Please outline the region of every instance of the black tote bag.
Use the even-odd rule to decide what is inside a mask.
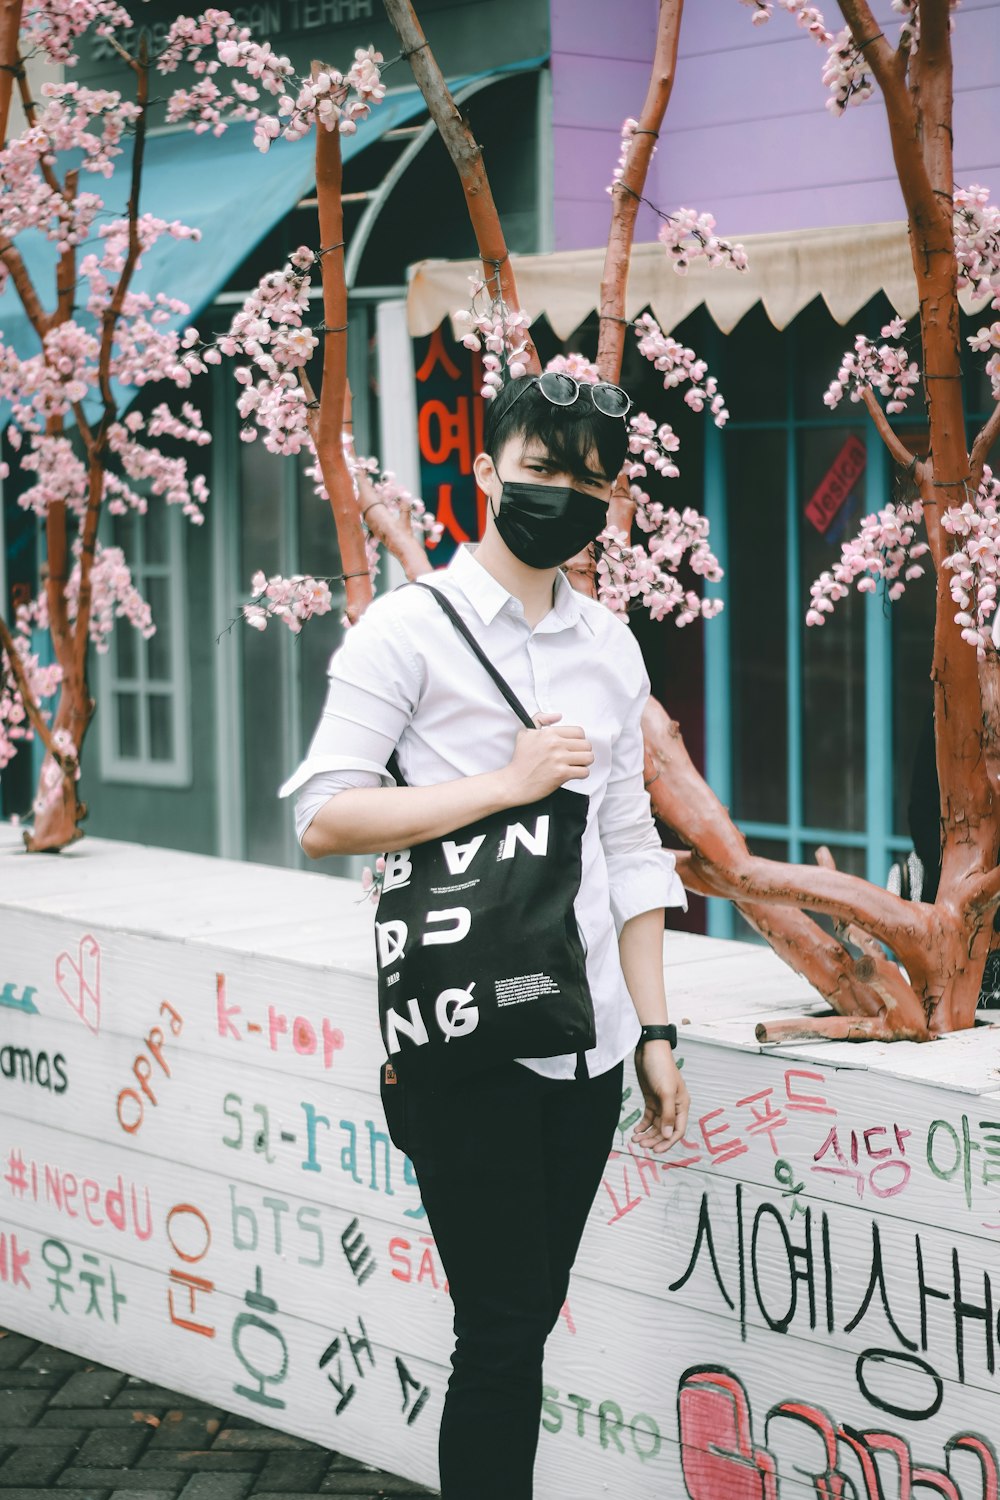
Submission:
[[[560,786],[546,797],[487,816],[441,837],[388,855],[376,915],[376,949],[380,1027],[389,1062],[402,1082],[439,1083],[519,1057],[543,1057],[589,1049],[596,1041],[593,1003],[586,974],[584,947],[574,911],[582,871],[582,844],[590,797]],[[451,602],[432,586],[425,586],[448,616],[525,726],[535,727],[529,714],[485,655]]]

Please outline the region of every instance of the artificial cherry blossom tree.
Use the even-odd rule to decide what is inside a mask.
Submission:
[[[863,403],[896,464],[910,479],[914,496],[864,519],[858,536],[843,546],[840,564],[815,582],[807,622],[815,628],[852,585],[868,591],[881,585],[894,600],[930,560],[937,581],[933,666],[936,754],[941,800],[942,868],[935,902],[909,902],[835,869],[828,851],[819,850],[815,870],[752,858],[702,793],[699,828],[680,828],[692,851],[681,863],[690,888],[733,897],[753,921],[761,902],[828,914],[847,943],[829,975],[835,987],[819,985],[840,1015],[759,1028],[769,1040],[794,1035],[923,1039],[972,1024],[1000,893],[1000,809],[997,802],[998,660],[991,636],[1000,546],[998,490],[986,459],[1000,431],[1000,404],[970,445],[966,442],[958,294],[964,286],[1000,308],[1000,216],[983,188],[956,189],[953,176],[953,69],[950,30],[954,0],[893,0],[902,23],[893,39],[881,32],[865,0],[838,0],[845,27],[833,36],[816,6],[778,0],[826,50],[825,82],[832,114],[881,92],[906,213],[919,305],[919,364],[898,341],[904,330],[900,319],[887,324],[878,347],[859,337],[825,398],[833,407],[845,396]],[[922,379],[929,427],[928,453],[917,456],[894,431],[889,418],[904,409]],[[699,791],[666,736],[653,732],[653,761],[669,783],[674,816],[681,801]],[[1000,324],[994,323],[969,341],[982,353],[1000,347]],[[1000,360],[993,354],[987,366],[995,400],[1000,400]],[[799,962],[797,945],[785,956],[812,979],[809,962]],[[762,23],[775,6],[747,0]]]
[[[367,530],[405,549],[413,534],[436,524],[370,460],[357,460],[340,441],[346,404],[346,325],[339,143],[383,96],[378,53],[360,50],[346,73],[316,63],[308,80],[221,9],[175,19],[158,54],[128,50],[119,36],[133,24],[129,13],[111,0],[29,0],[0,7],[0,266],[0,293],[19,298],[38,347],[27,356],[0,342],[0,399],[10,404],[7,439],[32,482],[18,498],[45,526],[45,587],[8,622],[0,616],[0,768],[35,734],[46,747],[27,849],[56,850],[79,838],[85,809],[76,796],[82,746],[94,709],[87,682],[88,648],[105,651],[115,625],[150,635],[156,628],[120,548],[103,546],[97,534],[102,512],[143,514],[150,503],[177,505],[194,525],[201,522],[208,491],[203,478],[156,444],[161,436],[201,446],[211,439],[192,401],[159,402],[148,415],[124,408],[135,391],[153,382],[183,393],[209,364],[237,355],[250,361],[237,367],[246,438],[263,431],[269,447],[281,453],[313,452],[315,483],[334,511],[344,560],[348,616],[355,619],[371,596],[372,555],[360,517],[362,492],[371,517]],[[316,131],[319,246],[297,251],[284,271],[264,279],[223,340],[203,342],[196,330],[165,327],[190,311],[181,300],[132,288],[143,257],[159,238],[198,239],[198,230],[140,210],[151,78],[169,79],[183,61],[194,67],[194,86],[174,89],[166,101],[166,120],[218,135],[233,121],[250,122],[257,150]],[[118,54],[132,91],[89,90],[71,81],[43,85],[39,102],[31,98],[23,59],[37,55],[71,68],[80,37],[93,26]],[[251,624],[273,612],[293,628],[332,604],[328,583],[310,578],[266,580],[262,575]],[[323,378],[319,401],[313,399],[304,368],[320,341],[308,325],[310,275],[320,262],[323,287]],[[17,240],[27,230],[41,231],[58,253],[54,288],[36,286]],[[132,143],[127,210],[113,218],[95,185],[111,176],[128,136]],[[7,142],[7,121],[16,83],[28,128]],[[44,666],[30,643],[39,629],[50,634],[55,662]],[[59,173],[66,152],[78,153],[77,164]],[[45,701],[59,693],[53,717]]]

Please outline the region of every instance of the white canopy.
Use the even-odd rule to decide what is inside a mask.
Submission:
[[[755,303],[762,302],[771,323],[781,330],[819,294],[836,321],[844,325],[881,290],[899,315],[910,318],[918,311],[918,298],[904,221],[749,235],[742,239],[750,262],[745,273],[697,260],[685,275],[677,275],[658,241],[633,247],[625,311],[630,320],[649,306],[666,332],[703,303],[718,327],[728,334]],[[512,256],[521,304],[533,319],[545,314],[556,335],[564,341],[597,308],[605,249]],[[470,302],[469,277],[483,274],[479,261],[426,260],[412,267],[407,304],[408,327],[412,336],[426,334]],[[970,311],[972,300],[962,296],[962,307]]]

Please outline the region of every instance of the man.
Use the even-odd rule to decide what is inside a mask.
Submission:
[[[576,913],[596,1020],[596,1045],[584,1053],[506,1062],[441,1091],[404,1086],[393,1137],[411,1158],[454,1301],[456,1344],[438,1445],[443,1500],[530,1500],[540,1418],[543,1346],[564,1304],[572,1264],[621,1116],[623,1058],[633,1047],[646,1109],[631,1139],[659,1155],[684,1135],[689,1099],[672,1054],[662,973],[663,908],[687,903],[670,854],[660,846],[643,781],[641,714],[650,689],[640,651],[629,629],[600,604],[574,591],[560,567],[603,531],[613,482],[626,456],[628,396],[616,386],[586,386],[555,372],[510,381],[488,407],[485,446],[473,469],[488,503],[484,535],[429,580],[453,602],[486,654],[533,716],[536,729],[523,729],[442,611],[421,595],[427,583],[377,598],[331,659],[329,698],[306,759],[281,794],[299,790],[296,813],[301,844],[310,857],[409,848],[568,784],[590,796]],[[394,750],[406,785],[398,787],[385,768]]]

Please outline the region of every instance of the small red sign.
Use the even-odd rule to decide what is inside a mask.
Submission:
[[[805,514],[819,533],[824,534],[847,500],[865,469],[866,463],[866,449],[864,444],[856,435],[851,435],[845,442],[830,468],[806,505]]]

